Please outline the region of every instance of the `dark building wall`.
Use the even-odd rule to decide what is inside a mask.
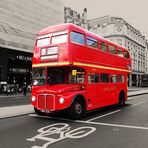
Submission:
[[[0,52],[1,50],[0,55],[0,81],[7,81],[7,75],[8,61],[7,63],[8,59],[8,55],[7,57],[8,53],[7,50],[6,50],[2,48],[0,48]]]
[[[30,53],[19,51],[13,50],[2,48],[0,48],[0,78],[0,82],[5,82],[9,84],[13,84],[15,83],[22,84],[24,79],[26,80],[29,85],[31,83],[31,79],[32,63],[32,53]]]

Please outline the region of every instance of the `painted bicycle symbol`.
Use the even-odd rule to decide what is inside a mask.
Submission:
[[[78,138],[82,138],[87,136],[95,131],[97,129],[94,127],[86,126],[82,127],[79,127],[75,129],[71,130],[71,126],[70,128],[69,124],[63,123],[58,123],[54,124],[47,126],[41,128],[37,130],[40,134],[37,135],[31,138],[25,140],[32,141],[36,141],[37,139],[47,141],[47,143],[46,143],[42,146],[37,146],[35,145],[31,147],[34,148],[47,148],[48,145],[49,147],[49,145],[62,140],[68,138],[76,139]],[[53,135],[57,135],[55,137],[57,138],[52,138],[55,136]]]

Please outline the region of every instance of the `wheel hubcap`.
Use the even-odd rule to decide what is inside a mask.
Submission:
[[[79,114],[81,114],[82,110],[82,108],[81,104],[76,104],[75,107],[75,111]]]

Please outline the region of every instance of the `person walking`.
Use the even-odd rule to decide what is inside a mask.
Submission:
[[[6,92],[7,96],[10,94],[10,85],[8,83],[7,86]]]
[[[3,94],[7,94],[7,86],[6,83],[3,87]]]
[[[25,81],[23,87],[23,93],[25,97],[27,93],[27,83]]]

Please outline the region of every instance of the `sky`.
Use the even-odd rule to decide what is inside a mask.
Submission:
[[[97,18],[100,17],[108,15],[117,17],[121,17],[125,20],[131,25],[135,28],[137,29],[143,34],[147,36],[148,36],[148,0],[64,0],[65,4],[65,6],[69,6],[70,7],[74,10],[82,14],[84,8],[87,8],[88,18],[89,19]]]

